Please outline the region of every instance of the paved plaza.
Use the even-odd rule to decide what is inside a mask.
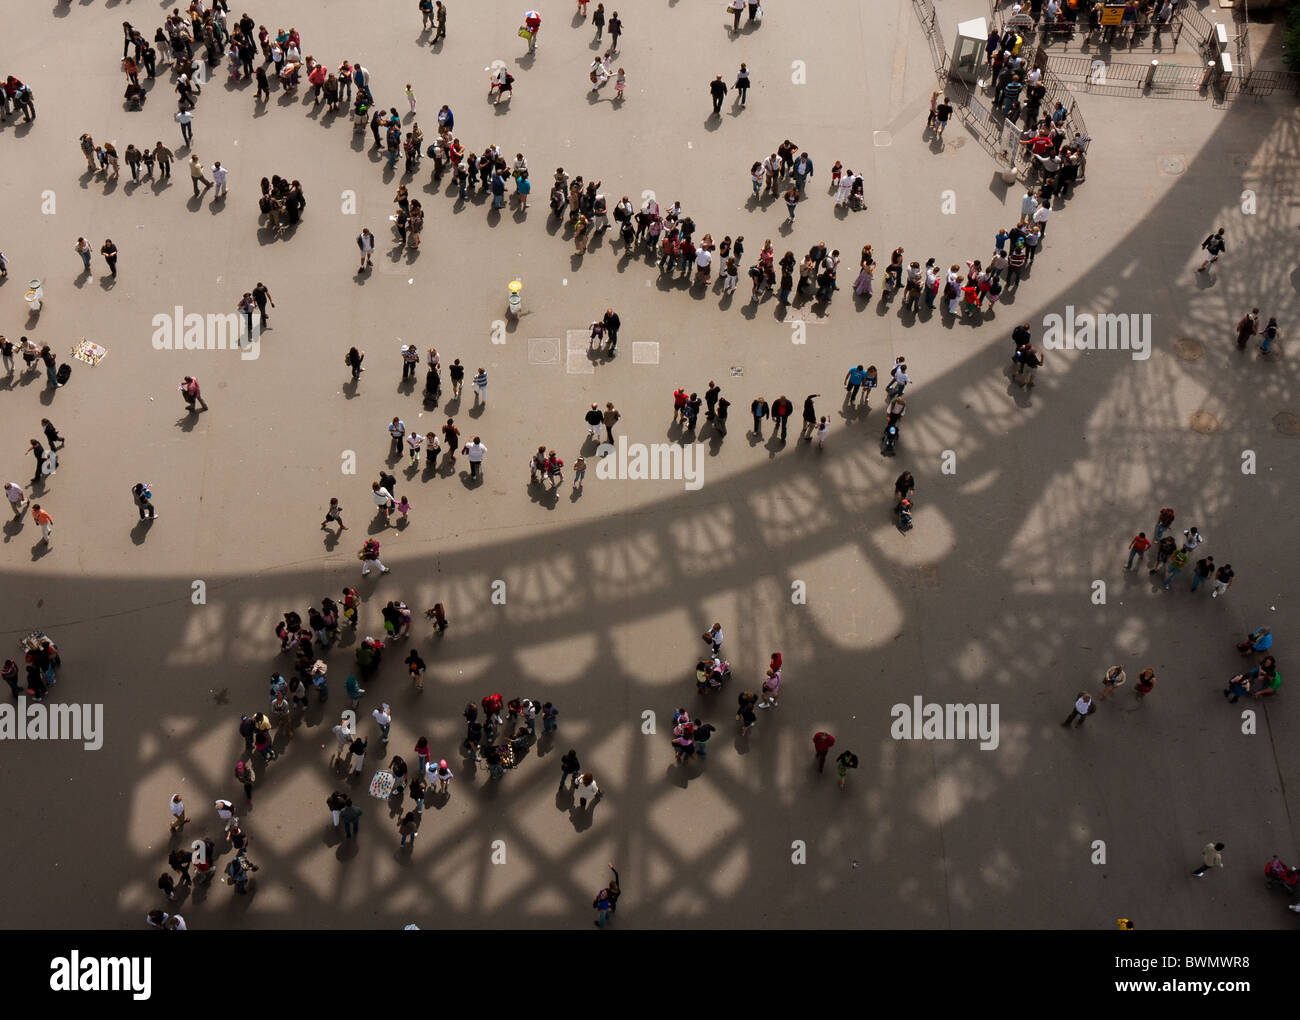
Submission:
[[[1296,923],[1260,876],[1271,855],[1299,864],[1295,690],[1229,705],[1221,695],[1246,632],[1269,626],[1284,676],[1297,623],[1292,482],[1300,465],[1300,394],[1292,336],[1300,311],[1297,103],[1284,95],[1227,104],[1079,93],[1092,138],[1086,181],[1055,206],[1036,264],[991,312],[958,319],[878,300],[891,249],[944,266],[990,257],[996,232],[1018,221],[1024,184],[1004,185],[990,156],[956,119],[939,142],[926,131],[934,62],[910,2],[766,0],[763,22],[732,31],[724,0],[618,0],[626,95],[591,88],[587,69],[608,46],[568,0],[546,8],[533,56],[518,33],[522,3],[448,0],[447,38],[433,46],[413,0],[230,3],[270,29],[297,27],[305,56],[368,67],[375,100],[433,139],[444,103],[467,151],[525,155],[533,186],[527,210],[431,181],[431,159],[409,176],[303,86],[255,104],[256,85],[215,68],[194,107],[192,147],[182,145],[170,64],[161,65],[142,110],[124,109],[121,21],[151,38],[174,3],[79,1],[34,5],[2,69],[33,87],[37,119],[0,124],[1,334],[48,345],[73,375],[55,390],[40,370],[0,379],[4,482],[28,483],[43,417],[65,436],[56,471],[31,495],[54,519],[48,544],[30,513],[2,525],[1,660],[35,629],[56,640],[63,663],[49,702],[103,705],[102,748],[71,741],[0,740],[6,776],[7,927],[140,928],[149,909],[180,910],[190,928],[588,928],[611,860],[623,884],[613,928],[1110,928],[1123,916],[1148,929],[1276,928]],[[661,273],[644,247],[626,253],[615,224],[581,254],[546,202],[557,166],[633,203],[680,204],[700,234],[745,238],[736,294]],[[268,711],[268,677],[294,669],[274,626],[353,585],[362,595],[359,626],[324,651],[330,687],[261,764],[250,809],[234,776],[241,715]],[[1068,310],[1149,317],[1149,358],[1130,350],[1049,350],[1032,390],[1013,383],[1011,330]],[[553,702],[560,722],[498,780],[463,754],[464,706],[494,692]],[[1237,577],[1222,598],[1124,569],[1127,545],[1167,505]],[[219,882],[168,905],[155,885],[172,848],[208,836],[230,860],[214,799],[233,800],[259,869],[245,897]],[[747,271],[767,240],[800,258],[818,241],[842,253],[839,290],[827,306],[751,299]],[[414,846],[399,847],[399,808],[366,795],[371,773],[424,737],[455,774],[448,797],[429,797]],[[393,599],[414,610],[410,638],[394,638],[356,713],[370,749],[360,781],[330,767],[358,640],[384,634],[380,611]],[[236,350],[158,350],[159,319],[230,312],[260,280],[275,299],[254,359]],[[684,445],[699,481],[608,477],[582,418],[592,404],[617,406],[616,442]],[[920,704],[997,706],[997,739],[896,739],[892,708]],[[480,480],[464,455],[430,473],[388,456],[393,416],[424,433],[454,424],[487,448]],[[780,198],[751,199],[749,168],[790,138],[816,165],[792,223]],[[81,133],[124,149],[163,142],[177,153],[170,183],[87,171]],[[703,394],[713,379],[732,403],[728,433],[685,434],[671,422],[676,388]],[[298,226],[276,233],[258,218],[259,181],[274,174],[301,182],[307,203]],[[781,702],[741,736],[736,695],[760,687],[772,652],[784,658]],[[896,456],[881,456],[885,381],[900,354],[911,378]],[[444,390],[436,407],[402,377],[401,345],[439,350]],[[1079,729],[1060,727],[1075,698],[1121,662],[1131,679]],[[694,669],[716,620],[734,676],[720,693],[697,694]],[[677,764],[670,742],[676,708],[717,726],[706,757]],[[1272,357],[1236,350],[1235,324],[1254,305],[1282,326]],[[789,442],[749,434],[751,400],[794,402]],[[400,248],[391,219],[400,183],[426,212],[419,251]],[[711,116],[709,82],[744,63],[753,71],[748,101]],[[570,747],[603,791],[587,811],[556,784]],[[405,524],[376,515],[370,485],[385,469],[412,506]],[[865,175],[865,209],[836,207],[829,178],[836,160]],[[861,362],[881,370],[869,411],[844,403],[844,372]],[[612,307],[621,318],[617,358],[588,354],[588,325]],[[190,191],[190,155],[229,168],[229,195]],[[527,461],[540,444],[565,459],[563,485],[530,485]],[[325,799],[339,788],[364,811],[355,840],[333,826]],[[916,477],[914,528],[902,533],[890,512],[900,471]],[[807,395],[830,420],[824,446],[796,440]],[[116,280],[96,253],[88,275],[73,247],[79,236],[120,251]],[[940,0],[944,34],[988,9],[980,0]],[[1196,273],[1202,239],[1222,225],[1229,248],[1209,273]],[[880,264],[871,301],[851,291],[866,242]],[[361,577],[358,548],[376,537],[390,572]],[[487,86],[497,60],[514,76],[513,96],[494,105]],[[1204,844],[1223,841],[1225,868],[1193,880]],[[207,410],[190,414],[177,388],[187,374],[200,380]],[[413,645],[429,665],[424,691],[414,690],[402,661]],[[130,489],[149,482],[158,519],[140,522]],[[178,792],[193,821],[170,838],[168,800]],[[357,272],[361,228],[377,238],[373,271]],[[812,734],[836,736],[825,774],[815,768]],[[457,357],[468,369],[462,398],[452,399],[446,369]],[[839,790],[833,758],[848,749],[861,763]],[[108,351],[94,366],[71,356],[83,338]],[[318,527],[332,496],[350,530]],[[443,603],[451,626],[439,637],[423,612]],[[392,706],[387,743],[370,717],[382,701]],[[367,352],[358,383],[343,362],[352,345]],[[1149,665],[1159,684],[1140,700],[1133,681]],[[489,373],[486,405],[470,393],[479,366]],[[510,281],[522,282],[522,313],[508,314]],[[38,314],[23,299],[34,278],[45,294]],[[589,465],[581,491],[571,481],[580,453]]]

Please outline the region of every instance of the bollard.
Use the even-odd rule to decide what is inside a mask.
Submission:
[[[521,297],[522,283],[520,280],[512,280],[508,286],[509,293],[508,300],[508,313],[513,316],[518,316],[521,311],[522,301]]]
[[[43,292],[42,281],[38,279],[29,280],[29,288],[25,295],[25,299],[28,303],[31,311],[38,312],[41,310],[43,302]]]
[[[1159,65],[1159,61],[1153,59],[1150,63],[1150,67],[1147,73],[1144,85],[1144,89],[1151,89],[1157,69]]]

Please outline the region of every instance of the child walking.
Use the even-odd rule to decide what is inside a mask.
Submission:
[[[620,67],[617,72],[615,84],[616,95],[615,97],[616,101],[621,101],[625,98],[626,76],[624,69]]]
[[[408,101],[410,113],[415,115],[417,104],[416,96],[411,83],[405,84],[405,94]]]

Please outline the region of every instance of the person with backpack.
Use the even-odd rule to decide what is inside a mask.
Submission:
[[[597,912],[597,917],[593,924],[602,929],[616,910],[617,901],[621,893],[619,875],[612,862],[607,865],[614,876],[611,882],[597,894],[593,902],[593,907]]]

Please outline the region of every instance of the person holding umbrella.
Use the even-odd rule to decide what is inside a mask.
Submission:
[[[527,10],[524,16],[524,25],[521,29],[521,35],[525,35],[528,41],[528,52],[531,54],[535,52],[536,36],[541,24],[541,16],[537,10]]]

